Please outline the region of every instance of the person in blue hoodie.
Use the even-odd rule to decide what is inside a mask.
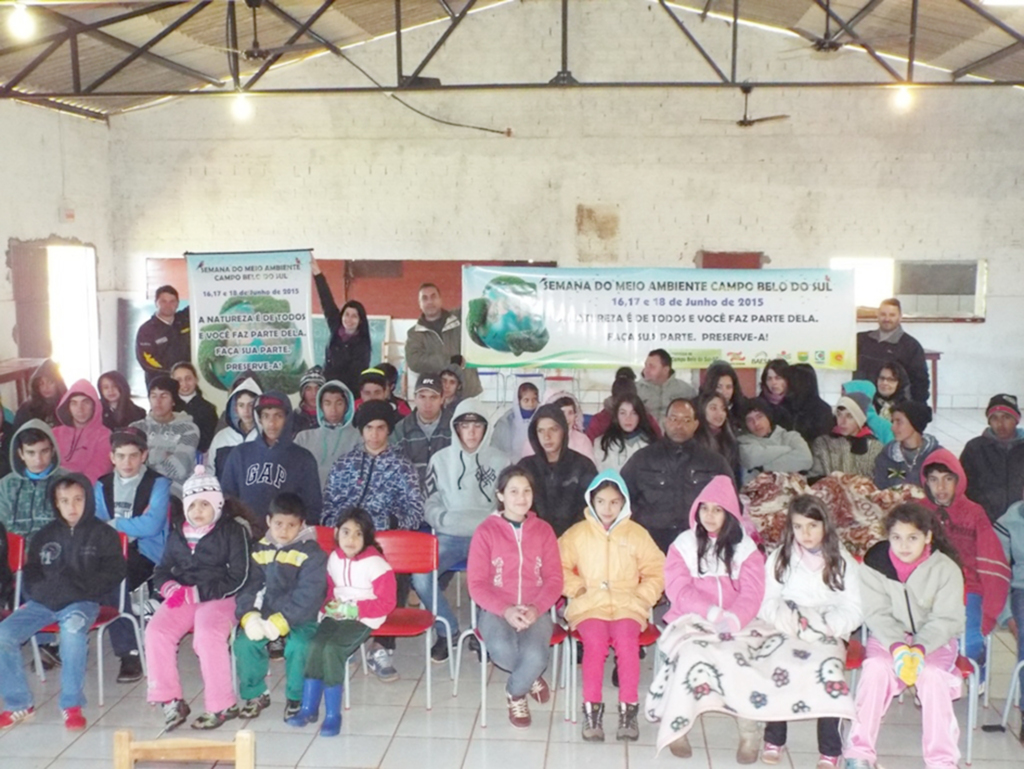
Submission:
[[[110,459],[115,471],[103,476],[95,483],[94,491],[97,519],[108,522],[116,531],[129,535],[128,561],[128,590],[133,591],[148,581],[162,558],[168,534],[171,481],[147,466],[147,438],[144,432],[133,426],[112,432],[110,439]],[[131,683],[141,679],[143,672],[135,635],[129,620],[117,620],[108,627],[113,652],[120,658],[119,683]],[[117,607],[118,596],[116,591],[104,604]],[[129,601],[126,612],[133,613]]]
[[[318,427],[300,432],[295,439],[295,443],[309,451],[317,462],[321,489],[325,486],[331,470],[336,460],[359,445],[361,441],[359,433],[352,425],[355,413],[354,400],[351,392],[345,384],[339,380],[330,380],[320,387],[316,398]]]
[[[231,452],[226,463],[221,484],[224,494],[236,497],[248,507],[259,521],[263,521],[269,513],[272,500],[280,493],[288,491],[298,494],[305,506],[308,523],[315,524],[320,521],[322,505],[321,489],[316,461],[310,452],[296,444],[285,435],[286,422],[291,408],[289,396],[277,391],[271,391],[260,395],[255,407],[261,433],[255,440],[238,445]]]

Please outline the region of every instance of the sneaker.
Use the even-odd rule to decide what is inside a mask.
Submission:
[[[529,695],[537,702],[541,704],[545,704],[551,700],[551,694],[549,686],[543,677],[540,677],[533,682],[529,691]]]
[[[509,721],[514,728],[521,729],[527,728],[531,725],[532,721],[526,696],[516,698],[506,693],[509,716]]]
[[[774,765],[780,762],[784,747],[767,742],[763,743],[761,754],[762,763],[769,765]]]
[[[62,709],[65,728],[69,730],[82,730],[86,728],[86,720],[83,715],[80,707]]]
[[[479,640],[475,634],[468,637],[468,647],[476,656],[478,662],[482,662],[482,648]]]
[[[0,730],[5,730],[33,717],[35,712],[34,707],[29,707],[24,709],[3,711],[0,715]]]
[[[431,650],[431,660],[435,663],[442,663],[447,661],[449,657],[448,648],[448,640],[446,636],[439,635]]]
[[[191,711],[187,703],[182,700],[178,699],[167,702],[163,704],[163,710],[165,721],[164,731],[168,732],[174,730],[186,721]]]
[[[191,728],[201,730],[209,730],[218,728],[227,721],[239,717],[239,711],[237,706],[232,706],[224,710],[217,712],[205,712],[192,722]]]
[[[393,682],[399,679],[399,675],[392,663],[392,651],[382,648],[378,648],[367,657],[367,666],[372,673],[381,681],[387,683]]]
[[[829,756],[821,754],[816,765],[816,769],[837,769],[841,760],[841,756]]]
[[[256,698],[246,700],[242,707],[238,712],[239,717],[245,719],[252,719],[258,717],[263,710],[270,706],[271,701],[269,692],[264,692]]]
[[[120,669],[117,678],[117,683],[131,683],[139,681],[143,677],[143,673],[141,659],[137,651],[126,654],[120,658]]]
[[[583,702],[583,718],[582,736],[585,741],[604,741],[605,737],[603,725],[604,704],[599,702]]]
[[[38,648],[41,661],[44,670],[51,670],[62,665],[58,644],[40,644]]]
[[[283,638],[279,638],[268,642],[267,647],[270,660],[284,660],[284,650],[285,642]]]
[[[299,713],[301,709],[301,700],[294,700],[288,699],[286,702],[286,706],[284,712],[284,720],[286,721]]]

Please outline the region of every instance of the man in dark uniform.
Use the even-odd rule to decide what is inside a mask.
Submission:
[[[136,358],[145,373],[147,387],[154,378],[161,375],[170,375],[171,368],[177,363],[191,360],[190,326],[190,316],[189,307],[178,311],[179,301],[178,291],[172,286],[164,285],[156,290],[155,300],[157,312],[139,328],[136,338]]]

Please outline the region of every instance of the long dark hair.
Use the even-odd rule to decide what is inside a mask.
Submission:
[[[619,450],[625,449],[626,442],[629,437],[618,422],[618,412],[620,407],[627,403],[631,405],[636,413],[639,420],[638,426],[635,432],[640,433],[649,444],[656,441],[657,437],[651,425],[647,411],[642,401],[635,392],[627,393],[618,396],[613,400],[611,408],[612,420],[608,428],[601,437],[600,444],[605,457],[608,457],[609,449],[617,445]]]
[[[697,418],[699,422],[695,438],[707,449],[724,457],[732,469],[738,465],[739,452],[727,405],[722,397],[713,391],[699,395],[697,403]],[[726,420],[717,434],[713,433],[705,414],[707,406],[715,399],[720,400],[726,407]]]
[[[733,395],[731,401],[726,404],[727,411],[732,422],[737,425],[741,423],[744,409],[745,397],[742,391],[737,373],[733,367],[726,361],[716,361],[708,367],[700,392],[701,395],[715,394],[720,377],[727,376],[732,380],[733,388]]]
[[[497,492],[503,494],[508,483],[515,477],[521,477],[527,480],[530,485],[532,490],[536,490],[536,482],[531,472],[525,468],[515,465],[510,465],[502,470],[498,477],[496,488]],[[499,497],[497,503],[497,508],[498,512],[504,511],[504,504]]]
[[[941,552],[952,560],[962,569],[962,564],[956,549],[949,540],[935,512],[917,502],[906,502],[895,507],[887,514],[883,522],[887,535],[895,524],[899,522],[912,525],[926,535],[930,532],[932,536],[931,546],[933,551]]]
[[[118,425],[127,425],[129,415],[127,411],[132,404],[129,384],[124,376],[119,371],[113,370],[101,374],[97,382],[97,386],[103,410],[111,413]],[[103,396],[102,392],[104,379],[109,381],[119,390],[119,396],[116,408],[111,408],[109,403]]]
[[[713,550],[714,557],[723,563],[727,574],[732,582],[732,565],[736,546],[743,540],[744,532],[741,522],[726,509],[724,524],[714,539]],[[703,574],[703,560],[711,544],[712,539],[700,520],[699,507],[694,529],[697,543],[697,552],[698,574]]]
[[[340,308],[338,318],[339,327],[343,329],[342,318],[346,309],[350,307],[354,308],[357,312],[359,316],[359,324],[354,335],[365,338],[366,343],[370,344],[370,331],[366,311],[361,302],[354,300],[349,300]]]
[[[351,506],[342,511],[335,525],[334,539],[337,544],[340,527],[349,521],[354,521],[359,527],[363,536],[363,548],[360,553],[364,552],[366,548],[371,546],[378,550],[381,549],[375,538],[375,529],[372,517],[365,509],[355,506]]]
[[[785,380],[787,385],[787,394],[788,392],[788,379],[786,375],[790,363],[780,358],[769,361],[762,372],[760,380],[762,395],[770,392],[767,385],[767,376],[770,371],[774,373]]]
[[[831,591],[844,591],[844,580],[846,564],[842,556],[842,545],[832,517],[824,501],[812,495],[804,494],[794,498],[790,503],[779,549],[779,556],[775,564],[774,579],[781,584],[793,559],[793,548],[795,541],[792,522],[795,514],[823,523],[824,537],[822,543],[822,554],[824,558],[823,582]]]
[[[910,399],[910,387],[909,376],[904,366],[897,361],[891,360],[881,366],[873,384],[876,386],[876,393],[873,399],[874,404],[879,413],[886,404],[898,404]],[[889,398],[882,396],[877,384],[878,378],[884,370],[889,370],[898,381],[894,394]]]

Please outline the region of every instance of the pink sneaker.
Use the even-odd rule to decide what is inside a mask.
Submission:
[[[766,741],[763,744],[761,755],[762,764],[770,765],[775,765],[780,762],[784,746],[775,745]]]
[[[829,756],[821,754],[819,758],[815,769],[837,769],[842,759],[838,756]]]

